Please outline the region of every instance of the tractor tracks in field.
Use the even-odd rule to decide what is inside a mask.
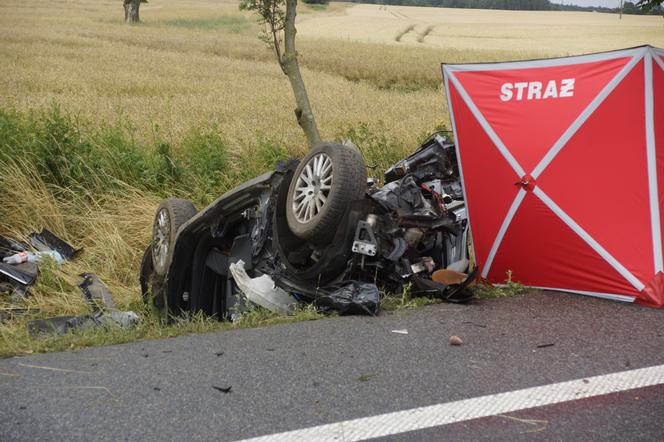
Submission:
[[[426,37],[430,35],[433,31],[435,29],[435,25],[425,25],[422,29],[418,31],[417,28],[420,25],[413,24],[409,24],[395,35],[394,40],[397,42],[401,42],[404,37],[406,36],[410,37],[412,35],[418,43],[423,43]]]

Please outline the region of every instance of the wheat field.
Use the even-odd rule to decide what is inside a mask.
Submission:
[[[200,319],[165,327],[145,317],[139,331],[75,335],[62,339],[34,339],[25,330],[26,319],[87,312],[74,284],[80,271],[95,272],[109,285],[120,307],[141,310],[137,273],[143,247],[149,242],[151,218],[160,198],[172,194],[193,199],[200,207],[241,181],[270,168],[274,161],[306,152],[305,140],[294,120],[292,92],[272,53],[257,37],[261,30],[251,14],[239,11],[237,2],[224,0],[151,0],[141,6],[141,25],[123,25],[123,10],[119,0],[27,0],[20,2],[0,1],[0,234],[23,238],[30,232],[46,227],[85,251],[81,258],[60,268],[46,266],[31,297],[21,305],[29,314],[0,323],[0,355],[43,351],[214,329],[219,326]],[[449,127],[439,63],[507,60],[575,54],[647,44],[664,47],[664,20],[660,17],[626,16],[593,13],[492,11],[402,7],[333,3],[323,9],[299,5],[297,46],[303,74],[324,140],[350,136],[380,168],[409,153],[426,134],[439,127]],[[0,312],[14,307],[5,295],[0,298]]]

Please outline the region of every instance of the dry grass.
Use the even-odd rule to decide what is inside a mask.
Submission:
[[[304,139],[294,121],[292,94],[270,51],[256,37],[259,30],[252,16],[239,11],[235,1],[189,0],[158,0],[141,6],[142,25],[124,26],[120,2],[107,0],[28,0],[18,3],[0,2],[0,108],[15,108],[21,112],[38,111],[57,103],[63,110],[99,127],[127,121],[136,128],[131,134],[148,147],[167,141],[190,172],[188,184],[165,188],[122,177],[109,189],[102,187],[111,179],[90,167],[88,184],[78,186],[58,185],[30,157],[17,154],[0,162],[0,233],[20,237],[45,226],[86,251],[80,258],[61,267],[45,266],[33,295],[26,303],[30,317],[83,313],[87,310],[75,287],[78,272],[95,271],[111,288],[120,307],[140,309],[137,275],[141,252],[149,240],[152,212],[162,194],[172,192],[195,199],[200,205],[252,175],[270,167],[273,159],[305,152]],[[647,43],[664,47],[664,24],[661,17],[625,17],[620,23],[616,16],[603,14],[482,11],[333,4],[323,10],[300,6],[298,44],[304,75],[324,138],[350,133],[367,141],[371,161],[383,164],[406,154],[423,134],[448,121],[441,83],[440,62],[488,61],[549,56],[617,48]],[[24,318],[0,325],[0,354],[62,349],[64,345],[90,345],[218,328],[201,318],[165,329],[146,315],[143,328],[133,333],[90,334],[58,340],[34,340],[26,336]],[[215,131],[228,159],[217,160],[218,169],[201,174],[207,158],[185,148],[192,133]],[[197,179],[219,178],[203,184]]]
[[[628,47],[649,43],[660,47],[664,45],[664,22],[660,16],[623,16],[622,21],[614,14],[578,12],[481,10],[371,5],[358,5],[333,15],[314,17],[303,22],[299,27],[300,33],[304,37],[348,40],[396,45],[393,37],[406,26],[416,23],[416,30],[425,29],[429,26],[436,26],[423,43],[432,48],[455,48],[466,52],[487,51],[512,52],[514,58],[522,58],[520,54],[535,52],[546,56],[555,55],[566,55]],[[411,33],[397,41],[401,44],[408,43],[417,44],[417,33]]]

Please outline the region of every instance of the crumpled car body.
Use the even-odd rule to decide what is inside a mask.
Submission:
[[[335,212],[334,227],[325,229],[325,234],[305,239],[291,228],[294,214],[310,216],[332,201],[328,183],[344,179],[342,163],[335,164],[325,153],[312,152],[300,162],[294,160],[278,163],[274,170],[253,179],[224,194],[178,226],[173,224],[189,209],[180,203],[162,206],[155,219],[155,240],[146,250],[141,268],[141,282],[144,298],[172,313],[201,312],[222,319],[230,319],[244,308],[244,301],[230,271],[230,265],[240,262],[249,277],[269,276],[277,287],[301,302],[312,302],[331,291],[326,289],[350,280],[376,284],[385,291],[397,293],[410,283],[410,293],[437,297],[454,302],[467,302],[472,295],[466,288],[474,273],[458,283],[446,285],[436,281],[436,275],[449,267],[458,273],[468,271],[468,225],[454,146],[437,133],[411,155],[388,169],[382,187],[377,186],[374,180],[351,184],[362,190],[355,198],[343,201],[343,210]],[[334,180],[325,176],[325,171],[336,168]],[[357,149],[338,144],[337,149]],[[320,177],[315,178],[311,171],[319,170]],[[169,228],[173,239],[167,242]]]

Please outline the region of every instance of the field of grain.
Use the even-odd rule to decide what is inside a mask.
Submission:
[[[151,0],[141,6],[141,25],[123,25],[123,9],[118,0],[26,0],[21,3],[0,1],[0,234],[22,237],[45,226],[86,251],[80,259],[61,267],[45,265],[32,297],[22,304],[29,314],[0,324],[0,355],[49,350],[212,329],[219,326],[199,318],[164,328],[142,311],[136,278],[142,249],[148,242],[153,210],[161,197],[175,195],[192,199],[200,207],[237,184],[272,167],[274,161],[306,152],[305,140],[293,117],[294,104],[288,83],[275,62],[274,55],[257,37],[260,30],[251,14],[239,11],[237,2],[222,0]],[[586,13],[516,12],[400,7],[333,3],[322,9],[299,5],[297,44],[304,77],[324,139],[352,138],[363,150],[368,162],[382,168],[411,151],[428,132],[448,124],[440,71],[440,62],[492,61],[563,55],[646,44],[664,47],[664,20],[660,17],[641,17]],[[75,286],[78,272],[94,271],[110,286],[120,307],[140,310],[145,319],[139,331],[73,335],[63,339],[31,339],[25,331],[26,319],[86,312]],[[0,312],[14,307],[7,296],[1,296]]]
[[[562,56],[649,44],[661,47],[664,43],[664,20],[659,16],[643,16],[625,15],[620,21],[618,16],[613,14],[582,12],[482,10],[372,5],[357,5],[333,15],[311,17],[303,21],[299,28],[301,35],[305,37],[343,40],[405,46],[444,49],[454,48],[472,54],[477,52],[492,51],[516,58],[538,54],[542,56]]]

